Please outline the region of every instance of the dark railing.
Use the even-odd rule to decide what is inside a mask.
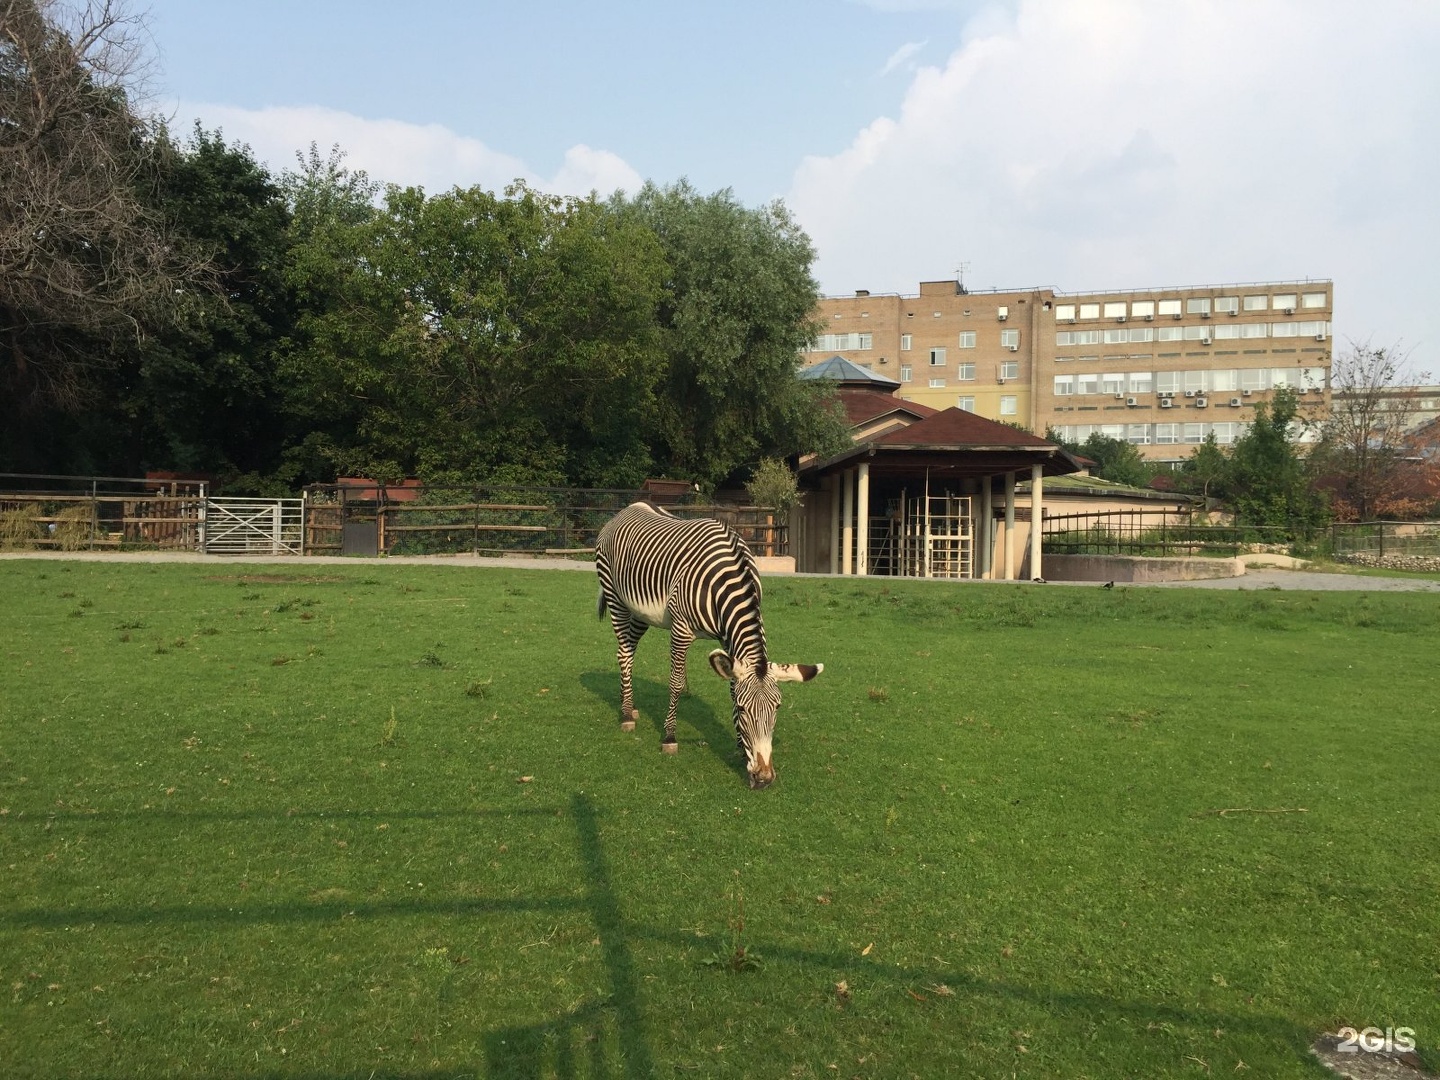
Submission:
[[[1165,556],[1233,556],[1246,551],[1287,548],[1297,542],[1308,543],[1314,539],[1307,527],[1249,525],[1234,520],[1219,524],[1204,517],[1163,510],[1137,509],[1046,516],[1042,525],[1042,551],[1051,554]]]
[[[1330,529],[1331,549],[1335,556],[1372,555],[1382,558],[1389,556],[1440,556],[1440,522],[1371,521],[1373,522],[1333,523]]]
[[[592,554],[598,532],[620,507],[647,499],[644,492],[621,489],[435,487],[388,489],[382,484],[360,489],[336,485],[308,488],[306,553],[422,555],[427,554],[517,554],[584,557]],[[687,496],[662,502],[666,509],[680,518],[712,517],[732,525],[757,555],[788,555],[788,528],[771,512],[752,507],[700,504]]]

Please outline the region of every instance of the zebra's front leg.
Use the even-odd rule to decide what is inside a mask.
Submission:
[[[639,713],[634,707],[632,681],[633,661],[636,647],[647,628],[645,624],[617,618],[612,622],[619,644],[617,655],[621,678],[622,702],[621,730],[627,732],[634,731]]]
[[[694,634],[684,624],[677,621],[671,626],[670,653],[669,704],[665,721],[662,749],[666,754],[678,753],[678,744],[676,740],[677,711],[678,701],[686,686],[686,659],[688,650],[694,639]]]

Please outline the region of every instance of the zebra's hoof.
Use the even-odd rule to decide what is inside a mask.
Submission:
[[[633,719],[626,719],[621,722],[620,729],[623,732],[632,732],[635,730],[636,724]]]
[[[664,742],[662,745],[662,751],[667,754],[673,755],[678,753],[678,743],[674,742]]]

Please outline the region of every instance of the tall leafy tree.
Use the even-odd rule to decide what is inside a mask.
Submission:
[[[1275,391],[1269,404],[1261,402],[1255,407],[1253,422],[1232,448],[1228,478],[1230,500],[1242,523],[1302,529],[1324,523],[1328,516],[1327,502],[1311,485],[1304,458],[1300,455],[1293,437],[1299,411],[1298,398],[1294,391],[1282,388]]]
[[[705,197],[684,181],[665,188],[648,183],[634,198],[614,197],[610,206],[619,217],[644,223],[661,242],[667,265],[666,288],[658,311],[666,372],[657,396],[654,436],[657,456],[672,473],[713,487],[768,456],[785,457],[807,451],[826,452],[847,445],[844,425],[822,389],[795,379],[801,350],[813,339],[817,286],[809,270],[814,254],[808,238],[780,202],[758,209],[745,208],[728,189]]]
[[[1333,361],[1331,376],[1332,403],[1314,458],[1315,472],[1335,495],[1337,507],[1346,517],[1365,521],[1375,516],[1377,508],[1396,501],[1412,472],[1407,466],[1411,422],[1418,402],[1419,389],[1404,385],[1408,354],[1397,346],[1373,346],[1368,343],[1353,343]]]
[[[343,418],[308,444],[335,468],[389,478],[415,474],[431,480],[600,483],[638,483],[650,465],[642,435],[659,372],[654,317],[663,267],[658,246],[646,231],[609,213],[596,202],[544,196],[521,185],[500,197],[476,187],[428,197],[418,189],[389,189],[383,210],[360,220],[323,220],[298,251],[292,267],[309,310],[301,316],[302,344],[290,361],[297,387],[315,406]]]

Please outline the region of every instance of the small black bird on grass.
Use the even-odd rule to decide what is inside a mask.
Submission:
[[[1115,582],[1113,580],[1104,584],[1101,588],[1108,589],[1113,589]]]

